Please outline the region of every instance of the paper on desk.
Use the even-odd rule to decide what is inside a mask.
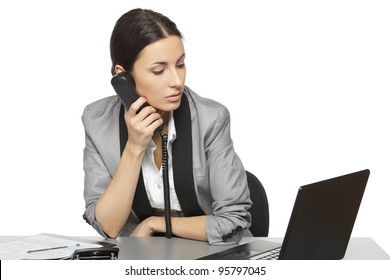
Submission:
[[[42,234],[27,237],[13,241],[2,243],[0,243],[0,259],[3,260],[34,259],[61,259],[68,258],[72,255],[75,250],[89,248],[95,248],[102,247],[102,245],[91,243],[80,242],[78,241],[49,236]],[[29,250],[37,250],[49,248],[62,247],[67,245],[67,248],[57,249],[35,252],[28,253]]]

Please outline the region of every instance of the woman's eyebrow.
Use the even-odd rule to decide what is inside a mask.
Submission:
[[[179,61],[185,58],[185,53],[183,53],[179,58],[177,61]]]
[[[155,62],[151,65],[156,65],[154,64],[161,65],[167,65],[168,63],[164,61],[157,61]],[[185,53],[184,53],[176,60],[179,61],[185,58]]]

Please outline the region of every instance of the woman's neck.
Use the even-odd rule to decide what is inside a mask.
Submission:
[[[168,111],[161,111],[159,110],[157,111],[162,117],[164,125],[168,125],[169,120],[170,116],[170,112]]]

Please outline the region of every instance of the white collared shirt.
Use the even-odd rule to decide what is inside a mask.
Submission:
[[[142,164],[142,170],[145,187],[148,198],[152,208],[159,209],[164,209],[164,200],[163,185],[162,168],[159,170],[155,164],[154,159],[154,153],[156,146],[153,140],[150,143],[149,149],[146,152]],[[172,144],[176,137],[176,130],[173,117],[173,112],[170,112],[170,116],[168,124],[168,170],[169,178],[171,210],[182,211],[175,191],[174,185],[172,165]]]

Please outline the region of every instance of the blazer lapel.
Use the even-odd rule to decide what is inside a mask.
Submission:
[[[180,107],[174,111],[174,118],[177,137],[173,143],[172,150],[174,177],[174,182],[175,190],[183,212],[187,216],[193,216],[204,215],[203,211],[198,204],[195,189],[193,174],[192,135],[192,127],[191,114],[188,100],[185,94],[183,93]]]

